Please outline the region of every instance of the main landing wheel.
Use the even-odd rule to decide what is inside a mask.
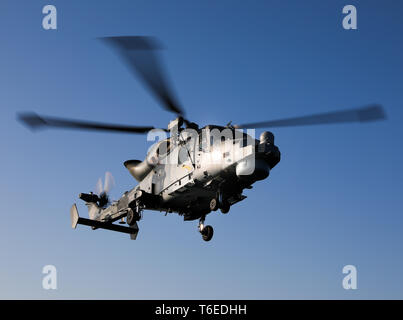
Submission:
[[[211,211],[215,211],[219,208],[219,204],[216,198],[212,198],[210,201],[210,202],[209,206]]]
[[[224,196],[223,192],[219,192],[218,199],[218,205],[220,209],[220,211],[224,214],[228,213],[230,209],[230,205],[226,197],[227,196]]]
[[[203,240],[206,241],[210,241],[212,239],[214,232],[214,230],[212,226],[208,225],[204,227],[201,232]]]
[[[126,223],[131,226],[133,226],[139,219],[139,214],[138,212],[131,209],[130,209],[127,214],[126,219]]]
[[[223,214],[225,214],[229,212],[230,210],[230,204],[226,201],[225,201],[220,205],[220,209]]]

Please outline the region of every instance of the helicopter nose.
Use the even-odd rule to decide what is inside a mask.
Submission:
[[[253,156],[248,158],[240,161],[236,166],[236,174],[239,179],[246,181],[256,181],[265,179],[269,176],[270,168],[268,162],[263,159],[255,159]]]
[[[281,158],[281,154],[279,148],[275,145],[272,142],[271,144],[264,141],[259,144],[256,145],[256,149],[255,151],[258,158],[263,159],[264,159],[266,163],[268,163],[270,169],[272,169],[279,163]]]

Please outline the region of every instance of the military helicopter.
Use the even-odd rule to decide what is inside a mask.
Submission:
[[[167,129],[157,129],[151,126],[141,126],[121,125],[43,116],[30,112],[18,113],[17,118],[32,130],[47,128],[61,128],[87,130],[98,130],[158,136],[159,140],[150,148],[144,160],[126,160],[124,165],[139,184],[124,193],[119,200],[111,202],[108,193],[112,180],[111,175],[106,174],[104,187],[99,183],[98,192],[80,193],[79,197],[88,206],[89,218],[84,218],[79,216],[76,204],[72,206],[70,212],[72,228],[76,228],[77,224],[87,225],[95,229],[105,229],[130,234],[131,239],[136,239],[139,231],[138,222],[143,218],[143,211],[148,210],[179,214],[186,221],[199,219],[198,230],[206,242],[213,238],[213,227],[204,224],[207,215],[213,211],[219,210],[226,215],[232,206],[245,199],[244,189],[251,189],[256,181],[267,179],[271,170],[280,162],[280,150],[274,143],[274,134],[265,130],[257,140],[250,129],[355,122],[367,122],[381,120],[386,118],[383,107],[379,105],[371,105],[359,108],[278,120],[234,125],[208,125],[201,128],[195,123],[188,120],[183,109],[170,86],[157,51],[162,47],[155,37],[124,36],[100,38],[118,52],[130,69],[156,97],[164,108],[176,115],[176,119],[169,123]],[[250,130],[246,134],[243,129]]]

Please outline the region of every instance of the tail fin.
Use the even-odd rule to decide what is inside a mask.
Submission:
[[[101,208],[95,203],[89,202],[90,203],[86,203],[86,205],[88,208],[88,214],[90,219],[95,220],[97,219],[101,212]]]
[[[79,193],[79,198],[84,201],[88,209],[89,218],[94,220],[98,217],[101,212],[101,207],[97,204],[100,202],[100,198],[95,194],[91,193],[89,194],[83,193]]]

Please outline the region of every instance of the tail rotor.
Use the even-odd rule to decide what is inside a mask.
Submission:
[[[113,176],[110,172],[106,172],[105,177],[104,184],[101,178],[99,178],[97,183],[95,187],[95,193],[91,192],[89,194],[83,193],[79,193],[79,198],[86,202],[88,208],[89,218],[95,221],[101,212],[101,210],[105,208],[110,202],[109,192],[115,184]]]
[[[102,183],[102,179],[100,177],[96,185],[95,191],[98,196],[98,205],[101,209],[102,208],[106,206],[110,203],[110,200],[109,193],[115,184],[115,182],[113,176],[110,172],[106,171],[105,176],[104,183]]]

